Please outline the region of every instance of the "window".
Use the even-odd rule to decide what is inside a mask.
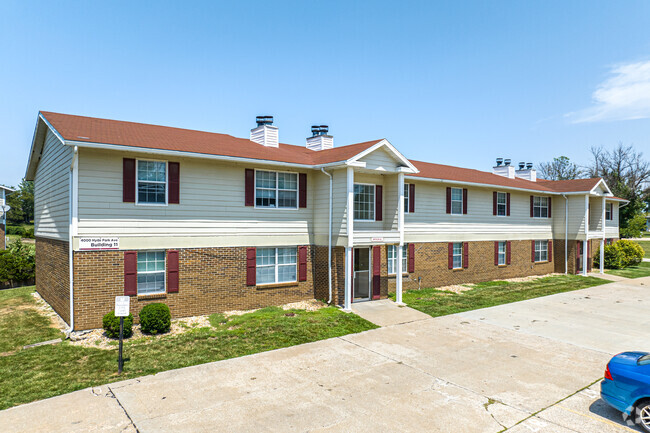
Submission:
[[[165,251],[141,251],[137,253],[137,291],[138,295],[165,293]]]
[[[298,177],[296,173],[261,171],[259,170],[255,172],[255,203],[257,207],[270,208],[289,208],[293,209],[297,208],[298,194]]]
[[[535,241],[535,262],[541,262],[548,261],[548,241]]]
[[[503,192],[497,192],[497,216],[506,216],[507,214],[507,194]]]
[[[451,188],[451,214],[463,214],[463,188]]]
[[[548,197],[541,197],[535,196],[533,200],[533,217],[538,218],[548,218]]]
[[[409,186],[410,185],[405,183],[404,186],[404,213],[409,213],[409,202],[410,198],[409,193],[410,191]]]
[[[453,243],[453,269],[461,269],[463,265],[462,259],[463,255],[463,243]]]
[[[153,204],[164,205],[167,201],[166,195],[167,187],[166,162],[160,161],[137,160],[137,182],[138,204]]]
[[[397,257],[397,251],[398,247],[395,245],[388,245],[387,255],[388,257],[388,274],[396,274],[397,270],[397,263],[396,259]],[[404,244],[402,248],[402,273],[407,273],[408,261],[408,244]]]
[[[354,184],[354,219],[358,220],[375,221],[375,185],[367,184]]]
[[[605,213],[605,219],[608,220],[613,220],[613,212],[612,214],[613,205],[612,203],[608,203],[606,204]]]
[[[505,241],[503,242],[498,242],[498,264],[499,266],[507,264],[506,260],[506,256],[507,246],[506,248],[507,243]]]
[[[256,248],[256,281],[258,285],[265,284],[292,282],[297,281],[297,247],[291,248]]]

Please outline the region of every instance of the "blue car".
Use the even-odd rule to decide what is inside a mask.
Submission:
[[[650,433],[650,352],[624,352],[613,357],[608,364],[605,373],[604,379],[601,383],[601,396],[608,404],[632,418],[644,431]]]

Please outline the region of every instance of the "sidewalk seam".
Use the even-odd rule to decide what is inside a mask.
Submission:
[[[133,427],[135,429],[136,433],[140,433],[140,432],[133,420],[128,413],[125,408],[121,403],[119,399],[115,393],[113,391],[110,386],[109,384],[108,386],[107,386],[113,397],[116,401]]]

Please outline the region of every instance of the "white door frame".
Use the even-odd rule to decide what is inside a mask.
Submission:
[[[359,302],[368,301],[372,299],[372,277],[371,273],[372,267],[372,247],[367,247],[362,246],[358,247],[353,247],[353,259],[354,257],[354,251],[364,249],[368,251],[368,267],[367,271],[357,271],[353,270],[352,281],[352,295],[355,302]],[[356,287],[355,283],[356,277],[357,272],[368,272],[368,297],[364,298],[360,298],[354,297],[355,287]],[[354,262],[356,265],[356,260]]]

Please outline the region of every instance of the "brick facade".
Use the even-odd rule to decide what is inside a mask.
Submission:
[[[36,284],[36,290],[69,325],[70,322],[70,314],[69,309],[70,303],[69,290],[69,243],[64,241],[50,239],[46,238],[38,237],[35,240],[35,252],[36,272],[35,276]]]
[[[314,298],[315,288],[313,282],[316,273],[321,272],[315,265],[314,257],[318,248],[308,247],[307,262],[307,280],[303,282],[261,286],[246,286],[246,247],[224,247],[222,248],[179,249],[179,292],[159,295],[135,296],[131,297],[131,310],[137,323],[138,314],[144,305],[155,302],[165,302],[170,308],[173,318],[201,315],[232,310],[244,310],[305,300]],[[100,328],[103,315],[113,310],[115,296],[124,295],[124,251],[87,251],[74,253],[74,289],[75,329]],[[325,247],[325,259],[323,263],[327,264],[327,250]],[[327,282],[325,278],[325,290],[327,290]],[[319,273],[319,280],[323,280]]]

